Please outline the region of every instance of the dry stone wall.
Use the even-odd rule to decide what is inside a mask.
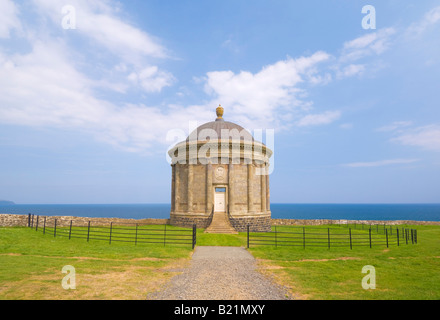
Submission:
[[[53,223],[54,220],[57,219],[57,226],[69,226],[71,220],[74,225],[79,226],[85,226],[88,224],[89,220],[93,226],[109,226],[113,221],[113,224],[119,224],[123,225],[128,224],[148,224],[152,225],[159,224],[169,224],[169,219],[132,219],[110,218],[94,218],[84,217],[62,216],[46,216],[48,222]],[[28,215],[0,214],[0,227],[23,227],[28,226]],[[39,216],[39,224],[41,225],[45,216]],[[34,216],[34,226],[36,223],[37,216]]]
[[[176,226],[188,228],[193,227],[194,224],[196,224],[197,228],[207,228],[210,224],[212,220],[212,216],[206,217],[195,217],[181,216],[173,215],[169,220],[171,225]]]
[[[272,219],[271,223],[274,226],[303,225],[305,226],[322,225],[354,224],[377,225],[375,224],[384,225],[382,224],[391,225],[440,225],[440,221],[425,221],[403,220],[385,220],[387,221],[379,220],[348,220],[342,219],[338,220],[324,219]]]
[[[237,231],[242,232],[246,232],[247,230],[247,226],[249,225],[251,233],[252,232],[269,232],[271,229],[271,220],[269,216],[264,216],[260,217],[230,217],[230,220],[231,224]]]
[[[440,221],[424,221],[402,220],[391,220],[387,221],[371,220],[350,220],[306,219],[270,219],[271,226],[305,225],[304,226],[339,224],[370,224],[374,225],[378,224],[395,225],[400,225],[404,224],[411,225],[440,225]],[[57,226],[68,226],[72,220],[75,225],[87,225],[89,221],[96,226],[107,226],[112,222],[116,224],[170,224],[170,219],[131,219],[109,218],[94,218],[82,217],[60,216],[51,216],[46,218],[52,220],[57,219]],[[0,214],[0,227],[24,227],[28,226],[28,215],[6,214]],[[236,221],[231,221],[234,226],[241,231],[245,231],[247,223],[255,224],[255,227],[260,226],[267,226],[268,221],[264,219],[257,221],[250,222],[245,219],[240,220],[234,219]],[[197,222],[197,228],[205,228],[210,221],[206,218]],[[191,227],[193,222],[187,221],[178,221],[183,225]],[[34,225],[36,222],[36,216],[34,216]],[[265,232],[268,228],[263,227]],[[45,218],[41,215],[39,219]],[[43,221],[41,219],[39,223]]]
[[[0,214],[0,227],[21,227],[28,226],[28,215],[24,215],[6,214]]]

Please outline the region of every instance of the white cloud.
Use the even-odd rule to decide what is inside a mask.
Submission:
[[[389,125],[384,126],[376,129],[376,131],[383,132],[388,132],[402,129],[403,128],[410,126],[413,124],[412,121],[396,121]]]
[[[376,129],[376,131],[381,132],[386,132],[394,136],[389,140],[392,142],[397,143],[402,145],[419,147],[426,150],[435,151],[440,151],[440,125],[436,124],[432,124],[423,126],[415,127],[414,126],[412,121],[396,121],[391,124]]]
[[[309,82],[314,73],[310,71],[318,64],[329,59],[329,55],[324,52],[318,52],[308,57],[301,57],[297,59],[289,58],[264,67],[258,72],[254,74],[247,71],[242,71],[237,74],[231,71],[222,71],[208,72],[205,85],[205,91],[212,96],[223,105],[228,106],[228,113],[232,114],[237,118],[248,119],[255,123],[275,124],[282,117],[291,112],[291,110],[301,104],[298,98],[298,94],[302,91],[297,86],[308,79]]]
[[[191,105],[186,107],[166,106],[162,108],[133,103],[115,103],[102,94],[103,90],[110,89],[124,94],[131,88],[141,87],[146,92],[159,92],[163,87],[172,85],[176,80],[172,74],[149,63],[151,58],[164,58],[166,51],[146,33],[117,18],[117,10],[109,6],[114,2],[106,1],[75,1],[69,2],[76,7],[78,29],[66,31],[67,35],[60,37],[59,32],[64,33],[61,24],[61,12],[62,2],[49,0],[35,0],[28,14],[39,14],[38,22],[22,20],[28,30],[33,32],[20,34],[20,40],[27,43],[30,48],[25,52],[14,52],[0,44],[0,123],[37,127],[58,128],[85,132],[96,139],[128,151],[146,153],[155,152],[157,146],[164,147],[168,130],[176,128],[185,131],[189,121],[196,119],[208,121],[212,119],[214,106],[208,110],[204,106]],[[86,47],[77,48],[69,42],[68,32],[74,32],[101,45],[96,57],[92,56],[94,46],[85,41]],[[108,53],[115,55],[117,62],[106,71],[107,63],[102,63],[102,67],[95,68],[94,62],[99,61],[100,55]],[[51,25],[46,25],[46,17],[50,17]],[[97,74],[104,75],[101,79],[94,79]],[[81,60],[84,48],[87,56]],[[47,32],[49,26],[53,28],[51,33]]]
[[[94,80],[88,74],[81,72],[75,63],[78,52],[64,40],[46,35],[39,41],[37,37],[22,34],[23,39],[29,44],[30,48],[26,53],[10,52],[0,45],[0,123],[38,127],[48,127],[87,132],[95,138],[128,151],[151,152],[153,144],[165,144],[166,131],[177,123],[184,124],[197,114],[203,119],[207,117],[206,112],[196,105],[185,108],[171,108],[164,110],[139,104],[130,105],[122,103],[118,105],[103,98],[99,98],[100,94],[99,90],[111,87],[120,93],[127,90],[126,84],[114,83],[104,80]],[[136,85],[143,86],[146,91],[156,92],[174,80],[171,74],[160,70],[156,66],[142,68],[136,76]],[[128,73],[132,68],[123,61],[114,67],[115,72]]]
[[[87,65],[93,66],[91,61],[84,60],[80,70],[76,62],[79,52],[66,40],[45,34],[43,42],[32,36],[23,35],[31,47],[30,52],[9,54],[0,47],[0,122],[11,124],[40,127],[54,127],[83,131],[100,140],[128,151],[148,152],[157,144],[169,144],[166,138],[168,130],[177,128],[183,130],[190,121],[196,119],[201,123],[214,120],[214,108],[220,101],[226,108],[226,116],[248,128],[275,126],[278,122],[292,121],[294,111],[302,117],[309,112],[311,103],[300,101],[303,90],[298,88],[299,83],[319,83],[319,76],[316,66],[330,57],[327,53],[319,52],[307,57],[291,58],[268,65],[255,74],[244,71],[236,74],[231,71],[209,72],[202,80],[212,99],[202,105],[153,107],[142,104],[116,104],[101,97],[99,90],[108,88],[124,94],[131,88],[141,87],[146,92],[160,92],[163,87],[172,85],[177,81],[172,74],[148,63],[149,52],[136,49],[136,42],[145,39],[143,31],[136,32],[127,24],[125,37],[130,39],[131,47],[120,49],[125,44],[118,36],[111,40],[103,36],[99,43],[112,53],[119,56],[118,62],[104,74],[120,74],[124,77],[94,80],[87,73]],[[104,25],[115,19],[113,9],[106,6],[107,2],[100,1],[91,3],[76,0],[78,24],[77,30],[86,37],[93,39],[102,35]],[[49,10],[54,23],[60,23],[59,4],[51,0],[34,0],[40,11]],[[302,120],[302,124],[316,125],[327,123],[334,114],[328,113],[322,115],[316,114],[311,118]],[[88,25],[81,24],[81,14],[104,24],[95,29]],[[134,51],[134,55],[144,59],[140,65],[133,65],[125,51]],[[103,14],[108,14],[110,19],[103,19]],[[158,50],[157,55],[164,51]]]
[[[312,126],[328,124],[333,122],[340,118],[342,112],[338,111],[329,111],[324,113],[318,114],[312,114],[304,116],[303,118],[298,121],[296,125],[299,127]]]
[[[336,75],[338,79],[346,78],[347,77],[351,77],[357,75],[361,75],[364,73],[365,69],[365,65],[357,64],[351,64],[341,69],[343,70],[337,70],[337,74]]]
[[[19,11],[15,3],[10,0],[2,0],[0,3],[0,38],[10,38],[10,33],[12,29],[20,29],[21,25],[18,16]]]
[[[120,13],[115,2],[102,0],[91,1],[81,0],[72,0],[67,3],[75,8],[76,18],[76,27],[75,31],[91,39],[113,53],[117,55],[125,61],[136,64],[141,63],[144,56],[160,58],[164,58],[168,56],[167,50],[160,44],[158,40],[144,31],[123,20],[117,16]],[[58,0],[33,0],[38,7],[40,14],[49,16],[55,25],[61,27],[61,22],[63,17],[62,8],[67,4]]]
[[[343,164],[343,166],[348,167],[358,168],[361,167],[377,167],[390,165],[403,164],[407,164],[414,163],[420,161],[420,159],[392,159],[390,160],[385,160],[370,162],[357,162],[353,163]]]
[[[138,73],[132,72],[128,77],[128,79],[137,85],[141,86],[146,92],[160,92],[164,87],[171,86],[176,80],[172,74],[168,72],[159,70],[157,66],[151,66],[145,68]]]
[[[78,72],[64,55],[66,49],[62,44],[35,42],[32,53],[7,57],[0,54],[0,87],[1,105],[0,112],[2,121],[25,125],[45,125],[49,124],[59,126],[78,124],[82,122],[98,122],[106,104],[94,99],[90,89],[92,82],[86,77]]]
[[[138,28],[129,22],[124,20],[120,16],[122,15],[117,3],[113,1],[98,0],[94,1],[78,0],[69,1],[69,6],[75,7],[76,25],[76,30],[63,30],[62,25],[63,16],[62,9],[65,4],[57,0],[33,0],[37,11],[43,17],[48,17],[55,35],[62,34],[64,39],[69,39],[68,35],[78,35],[89,41],[88,45],[80,51],[74,49],[75,43],[71,44],[70,50],[74,51],[79,55],[83,55],[84,64],[91,64],[94,58],[100,62],[94,64],[93,68],[102,68],[101,72],[106,75],[106,79],[99,82],[106,88],[119,92],[126,92],[131,84],[149,93],[154,92],[160,92],[163,88],[175,84],[174,77],[170,72],[160,69],[156,64],[159,60],[170,59],[170,53],[165,47],[161,45],[159,39]],[[112,69],[113,73],[109,74],[107,66],[102,66],[103,56],[110,61],[116,60],[116,64]]]
[[[440,151],[440,125],[428,125],[424,126],[410,129],[396,137],[391,139],[391,141],[404,145],[420,147],[427,150],[434,151]]]
[[[329,68],[334,71],[336,80],[340,80],[356,76],[361,76],[365,75],[367,70],[370,75],[382,68],[382,64],[377,58],[390,48],[391,44],[394,40],[393,36],[396,32],[395,28],[389,28],[381,29],[375,32],[370,32],[364,35],[344,43],[339,55],[336,59],[335,63]],[[357,62],[362,59],[362,63]]]
[[[209,112],[201,106],[178,107],[172,107],[165,111],[158,108],[134,104],[118,105],[102,99],[96,98],[92,89],[95,83],[74,68],[65,52],[65,45],[58,43],[36,42],[31,53],[10,57],[0,54],[0,122],[4,123],[37,127],[51,127],[76,130],[87,132],[97,139],[128,151],[139,152],[152,152],[153,146],[166,144],[166,132],[177,125],[184,126],[192,119],[207,119],[209,114],[212,118],[213,110]]]
[[[359,49],[364,48],[370,45],[375,41],[377,40],[377,34],[375,31],[374,33],[370,33],[366,35],[357,38],[353,40],[349,41],[344,44],[344,49],[347,50]]]
[[[432,9],[424,15],[423,19],[420,21],[416,23],[412,23],[408,28],[406,31],[406,35],[413,36],[418,36],[431,26],[435,24],[440,21],[440,6],[439,6]]]
[[[221,44],[221,47],[228,50],[232,53],[234,54],[238,54],[241,52],[241,48],[233,38],[234,37],[230,37]]]
[[[353,61],[372,55],[379,55],[386,51],[389,47],[392,39],[391,36],[395,34],[396,30],[393,28],[385,28],[373,33],[368,33],[368,34],[347,42],[344,44],[342,52],[340,59],[342,61]]]
[[[437,23],[439,20],[440,22],[440,6],[437,7],[432,9],[425,15],[424,23],[429,24],[429,25]]]
[[[348,130],[353,128],[353,124],[351,123],[344,123],[339,126],[341,129]]]

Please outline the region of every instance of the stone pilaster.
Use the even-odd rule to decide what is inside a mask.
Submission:
[[[267,199],[266,181],[267,171],[265,166],[264,163],[260,169],[261,176],[260,174],[261,191],[260,195],[261,199],[261,212],[266,213],[267,207],[267,203],[266,205]]]
[[[175,166],[176,168],[176,164],[173,164],[171,165],[172,169],[172,175],[171,192],[171,212],[174,213],[175,211],[175,193],[176,171]]]
[[[175,167],[174,172],[175,178],[175,182],[174,203],[174,212],[176,212],[180,211],[180,166],[179,164],[175,164],[174,167]]]
[[[212,168],[212,164],[210,160],[206,166],[206,209],[205,213],[208,215],[211,214],[213,202],[212,182],[213,177]]]
[[[194,179],[193,166],[192,164],[188,164],[188,185],[187,192],[188,207],[187,212],[189,213],[193,211],[193,181]]]
[[[254,168],[252,163],[251,163],[247,165],[248,173],[247,178],[248,194],[247,201],[248,207],[248,211],[249,213],[253,213],[255,212],[254,201],[253,188],[253,184]]]
[[[234,204],[235,200],[234,191],[234,166],[231,162],[231,164],[229,164],[228,175],[228,204],[229,212],[230,214],[234,212],[235,212]]]
[[[269,177],[269,172],[268,174],[269,168],[267,168],[267,173],[265,177],[266,179],[266,212],[269,213],[270,213],[270,194]],[[267,166],[269,165],[268,163]]]

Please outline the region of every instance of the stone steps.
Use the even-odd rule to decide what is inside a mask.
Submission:
[[[238,234],[238,232],[234,229],[230,223],[227,213],[216,212],[213,216],[212,221],[208,228],[205,231],[205,233],[210,233],[229,234]]]

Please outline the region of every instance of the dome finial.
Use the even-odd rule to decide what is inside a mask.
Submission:
[[[217,120],[223,119],[224,109],[221,105],[220,103],[219,106],[216,110],[217,118]]]

